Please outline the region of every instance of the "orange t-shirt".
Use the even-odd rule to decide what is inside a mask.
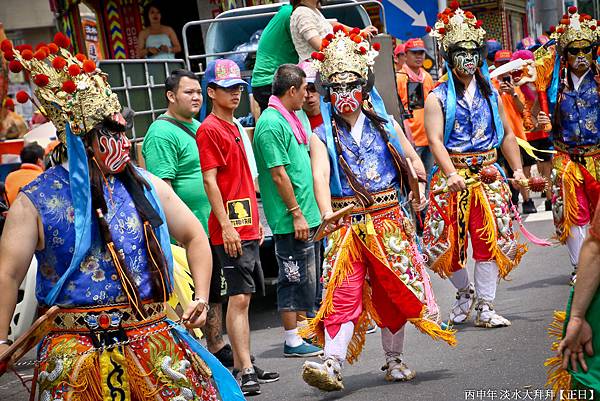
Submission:
[[[413,110],[413,118],[407,120],[409,126],[411,130],[415,146],[428,146],[428,142],[424,125],[424,108]],[[403,70],[397,73],[397,90],[401,100],[405,109],[408,108],[408,100],[407,83],[409,78],[407,73]],[[431,90],[434,88],[434,83],[430,74],[423,70],[424,77],[423,84],[423,90],[424,98],[426,99]]]
[[[10,173],[5,180],[5,186],[7,198],[9,205],[13,204],[21,188],[28,184],[40,175],[43,171],[43,169],[37,165],[28,163],[23,163],[19,169]]]
[[[524,130],[523,123],[523,118],[521,114],[514,103],[513,96],[507,93],[501,93],[500,95],[505,115],[515,136],[523,140],[527,140]],[[524,97],[519,88],[515,88],[515,92],[523,104],[525,104]],[[499,92],[500,84],[497,79],[491,79],[494,86]]]

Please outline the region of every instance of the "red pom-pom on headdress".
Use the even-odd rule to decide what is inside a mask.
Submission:
[[[55,54],[58,53],[59,49],[59,47],[54,43],[50,43],[49,45],[48,43],[48,48],[51,54]]]
[[[22,104],[26,103],[29,99],[29,95],[27,92],[23,91],[19,91],[18,93],[17,91],[16,97],[15,95],[17,101]]]
[[[62,85],[62,90],[70,94],[74,93],[75,92],[77,88],[75,83],[71,80],[66,80]]]
[[[95,71],[96,69],[96,65],[94,61],[89,59],[83,62],[83,70],[87,73],[91,73]]]
[[[549,29],[550,33],[554,33],[556,30],[556,26],[552,25],[549,27]]]
[[[3,106],[8,109],[12,111],[14,111],[14,107],[15,107],[14,101],[10,98],[6,98],[4,101],[4,102]]]
[[[477,28],[481,28],[483,24],[483,21],[481,20],[477,20],[475,24],[476,29]]]
[[[326,35],[325,38],[326,39],[330,41],[334,39],[334,35],[331,33],[330,33]]]
[[[445,28],[441,27],[436,31],[440,34],[445,34],[446,31]]]
[[[45,42],[41,42],[37,44],[34,49],[36,50],[34,51],[36,51],[44,47],[47,47],[47,44]]]
[[[431,32],[433,28],[432,27],[428,25],[429,26],[426,26],[425,30],[428,34],[429,33]]]
[[[23,67],[21,63],[17,60],[11,60],[8,66],[10,71],[14,73],[18,73],[22,71],[23,69]]]
[[[571,6],[568,8],[568,12],[571,14],[573,14],[577,12],[577,7],[575,6]]]
[[[3,54],[4,58],[8,61],[12,61],[15,58],[13,49],[9,49],[9,50],[4,52]]]
[[[78,65],[74,64],[73,64],[68,67],[68,72],[70,76],[74,77],[80,74],[81,73],[81,69]]]
[[[379,51],[381,48],[381,44],[379,43],[374,43],[373,42],[372,47],[375,51]]]
[[[12,45],[11,41],[7,39],[4,39],[0,44],[0,50],[4,51],[2,52],[7,52],[13,48]]]
[[[59,70],[63,69],[66,65],[66,60],[63,58],[59,56],[60,57],[55,57],[52,61],[52,65],[55,69]]]
[[[365,53],[366,55],[367,49],[363,46],[361,46],[359,49],[360,53],[364,55]]]
[[[70,39],[63,33],[62,32],[58,32],[54,37],[54,43],[58,46],[65,49],[70,47],[71,43]]]
[[[470,19],[475,18],[474,14],[470,11],[466,11],[465,14],[466,17]]]
[[[33,59],[34,56],[32,51],[28,49],[26,49],[21,52],[21,56],[24,57],[22,58],[28,61]]]
[[[451,10],[455,11],[456,10],[460,7],[460,5],[458,1],[455,0],[451,2],[449,6]]]
[[[79,61],[83,63],[83,62],[88,59],[87,58],[84,54],[80,53],[77,53],[75,56],[75,58]]]
[[[343,25],[339,24],[333,27],[333,32],[336,33],[339,31],[345,31],[345,29]]]
[[[49,77],[44,74],[36,74],[33,79],[35,84],[39,87],[43,87],[47,85],[49,82]]]
[[[360,29],[358,27],[354,27],[350,32],[352,34],[358,34],[360,33]]]
[[[34,57],[38,60],[40,61],[44,60],[47,56],[48,55],[43,49],[39,49],[34,53]]]

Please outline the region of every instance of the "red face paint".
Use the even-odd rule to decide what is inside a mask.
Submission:
[[[344,87],[331,89],[331,101],[337,111],[342,114],[349,114],[355,112],[360,106],[363,100],[362,95],[362,88],[359,84],[351,87],[345,88]]]
[[[129,152],[131,145],[124,133],[118,133],[120,134],[113,135],[99,134],[98,138],[99,158],[107,168],[109,174],[116,174],[122,172],[127,164],[130,160]]]

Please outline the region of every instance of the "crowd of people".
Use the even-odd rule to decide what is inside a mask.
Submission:
[[[552,360],[551,386],[600,389],[594,346],[598,338],[597,305],[600,213],[594,213],[600,193],[600,134],[596,20],[571,8],[548,38],[524,39],[514,53],[485,38],[486,32],[476,17],[453,1],[429,30],[443,55],[444,73],[437,83],[422,66],[427,50],[423,39],[413,38],[394,48],[397,89],[403,120],[395,122],[374,85],[373,66],[380,49],[371,40],[376,28],[355,29],[323,18],[317,1],[305,0],[282,6],[262,34],[251,86],[242,78],[239,66],[229,59],[210,60],[204,73],[205,93],[196,73],[174,69],[164,84],[168,109],[150,125],[142,146],[144,170],[133,163],[121,105],[94,61],[72,57],[67,37],[58,33],[50,51],[32,59],[6,41],[1,44],[4,54],[37,77],[36,103],[56,128],[60,143],[49,156],[52,166],[44,171],[44,150],[36,143],[23,148],[21,169],[6,178],[8,212],[0,244],[0,351],[6,359],[14,350],[7,338],[19,286],[34,255],[38,262],[36,293],[41,315],[50,320],[41,333],[35,377],[41,399],[84,399],[98,401],[118,393],[131,400],[240,400],[280,377],[252,355],[249,310],[253,295],[264,295],[265,285],[259,250],[266,235],[259,216],[259,196],[272,234],[278,270],[277,306],[283,326],[281,356],[306,358],[301,377],[309,385],[328,392],[344,389],[343,371],[360,357],[368,330],[380,326],[386,381],[409,381],[417,374],[404,360],[404,334],[407,321],[429,337],[455,346],[455,327],[470,321],[484,329],[510,326],[511,322],[495,309],[497,286],[517,267],[528,248],[513,228],[513,218],[531,243],[548,244],[525,231],[517,206],[521,195],[523,214],[537,211],[529,193],[540,182],[530,178],[533,164],[544,181],[545,210],[552,211],[558,240],[567,246],[574,270],[574,292],[566,314],[556,316],[566,328],[554,346],[560,354]],[[179,51],[175,35],[160,23],[160,10],[151,5],[139,52],[159,57]],[[458,293],[447,316],[437,305],[427,269],[450,281]],[[249,134],[234,116],[245,91],[250,89],[261,111],[254,130]],[[193,281],[193,292],[175,319],[165,304],[174,297],[183,268]],[[187,267],[173,263],[174,243],[186,249]],[[553,79],[545,88],[536,66],[548,62]],[[212,109],[201,123],[195,118],[208,98]],[[206,349],[186,329],[202,328]],[[469,242],[475,267],[472,279],[466,269]],[[223,338],[223,315],[229,342]]]

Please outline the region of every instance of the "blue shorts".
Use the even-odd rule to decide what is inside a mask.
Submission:
[[[279,268],[277,288],[278,311],[312,311],[315,306],[315,300],[317,284],[317,261],[320,260],[320,242],[308,242],[300,241],[295,239],[294,233],[289,234],[274,234],[275,252]]]

